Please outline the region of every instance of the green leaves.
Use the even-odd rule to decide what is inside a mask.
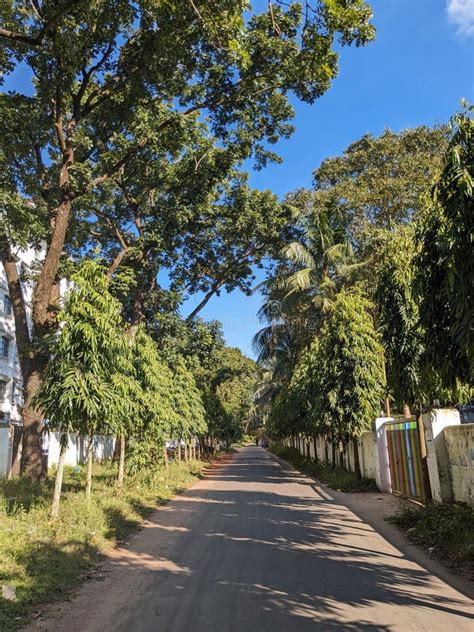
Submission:
[[[114,421],[132,414],[133,408],[130,393],[134,389],[129,383],[133,376],[130,352],[121,315],[121,306],[109,293],[103,269],[92,261],[86,261],[73,277],[74,287],[66,298],[64,306],[58,316],[60,329],[52,341],[51,356],[37,400],[52,428],[60,428],[62,432],[73,431],[89,436],[96,432],[110,433],[117,430]]]
[[[474,176],[474,123],[471,116],[472,108],[466,110],[454,116],[451,123],[451,138],[445,157],[443,169],[430,197],[425,197],[425,207],[418,226],[417,238],[420,249],[416,262],[418,270],[417,281],[420,299],[420,318],[426,332],[426,349],[424,360],[429,371],[439,376],[443,387],[456,390],[460,381],[471,385],[474,377],[474,307],[472,298],[474,290],[474,238],[474,200],[473,196]]]

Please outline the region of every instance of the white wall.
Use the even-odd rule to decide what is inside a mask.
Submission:
[[[70,433],[68,437],[68,446],[66,452],[65,465],[75,466],[85,462],[86,454],[86,443],[82,437],[78,437],[76,433]],[[106,436],[98,435],[94,437],[93,448],[93,457],[95,461],[102,461],[113,457],[115,445],[115,438]],[[44,447],[48,449],[48,467],[58,464],[59,459],[60,445],[58,432],[50,432],[49,436],[45,437]]]
[[[10,429],[7,425],[3,427],[0,427],[0,478],[5,478],[7,477],[10,465],[9,461],[10,457]]]
[[[390,471],[388,455],[388,450],[386,424],[394,421],[394,419],[381,417],[375,420],[376,433],[377,459],[376,480],[378,488],[383,492],[388,493],[392,493]]]
[[[446,427],[443,432],[445,438],[447,451],[449,458],[450,473],[452,484],[452,490],[453,500],[457,502],[462,502],[474,507],[474,424],[464,424]]]
[[[444,429],[451,426],[459,426],[461,422],[459,412],[455,409],[434,409],[422,415],[422,422],[424,427],[427,455],[427,464],[431,491],[433,499],[438,502],[449,502],[453,500],[452,489],[452,483],[450,461],[445,440]]]

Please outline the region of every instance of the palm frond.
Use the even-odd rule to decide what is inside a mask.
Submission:
[[[282,251],[283,255],[289,259],[293,264],[300,266],[304,266],[307,268],[314,268],[315,264],[315,261],[313,256],[307,248],[300,242],[295,242],[291,243],[284,247]]]

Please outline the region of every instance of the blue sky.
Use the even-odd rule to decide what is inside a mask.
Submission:
[[[373,22],[377,29],[376,41],[364,48],[347,48],[342,51],[339,75],[329,92],[312,106],[295,103],[296,115],[295,121],[296,131],[290,140],[279,143],[277,150],[284,160],[282,165],[272,165],[263,171],[251,174],[251,185],[263,189],[268,188],[280,195],[302,186],[310,186],[313,171],[323,159],[341,153],[347,145],[367,132],[378,135],[387,127],[395,131],[424,124],[430,125],[445,122],[459,107],[461,97],[474,102],[474,0],[369,0],[374,12]],[[221,319],[228,344],[240,347],[243,352],[252,356],[251,339],[260,326],[255,315],[262,301],[258,294],[247,297],[238,291],[213,298],[200,314],[204,319]],[[200,297],[193,297],[183,309],[183,313],[189,313]]]

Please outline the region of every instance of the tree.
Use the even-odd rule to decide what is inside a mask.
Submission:
[[[420,362],[423,351],[423,332],[420,324],[418,303],[415,291],[415,274],[414,259],[416,255],[416,248],[413,225],[399,226],[396,231],[376,231],[371,247],[372,262],[370,267],[375,273],[373,282],[375,286],[374,295],[376,306],[375,314],[381,337],[387,369],[387,381],[389,392],[401,410],[403,406],[411,406],[422,399],[422,379]]]
[[[337,212],[329,213],[327,209],[308,215],[308,204],[311,204],[312,194],[304,191],[299,191],[287,197],[286,204],[293,208],[299,224],[295,232],[299,234],[299,240],[287,244],[279,255],[283,259],[276,268],[274,276],[269,278],[264,285],[265,302],[259,312],[260,319],[268,324],[254,336],[254,348],[258,351],[259,361],[265,363],[272,362],[274,374],[284,379],[289,376],[299,355],[312,339],[333,307],[333,300],[339,289],[350,281],[359,268],[355,261],[344,220]]]
[[[368,134],[350,145],[341,156],[324,160],[314,173],[314,188],[309,213],[320,213],[323,208],[329,213],[337,213],[344,217],[350,233],[351,242],[356,249],[363,249],[374,228],[392,230],[398,225],[407,223],[421,211],[420,196],[429,189],[431,181],[439,173],[447,139],[447,132],[444,126],[434,128],[422,127],[405,130],[397,134],[387,129],[377,138]]]
[[[426,336],[424,361],[430,371],[440,377],[440,386],[453,390],[458,382],[472,384],[474,377],[474,258],[473,245],[474,223],[474,201],[473,197],[474,179],[474,122],[470,115],[470,107],[463,112],[455,115],[451,122],[451,135],[442,170],[420,219],[417,236],[420,250],[416,260],[420,305],[420,317]]]
[[[222,440],[227,444],[241,436],[243,427],[249,421],[253,403],[253,397],[259,374],[258,367],[254,361],[244,356],[239,349],[226,347],[220,352],[217,365],[211,379],[205,396],[209,417],[209,430],[213,436]]]
[[[433,128],[421,127],[397,133],[387,130],[378,138],[367,135],[349,146],[341,156],[325,160],[315,172],[313,191],[300,190],[288,195],[285,202],[294,208],[297,219],[295,230],[298,240],[288,244],[284,252],[288,257],[288,264],[280,264],[266,286],[266,300],[260,313],[269,324],[256,335],[255,343],[261,361],[277,360],[275,366],[287,383],[302,352],[330,315],[335,298],[340,290],[361,282],[374,304],[373,318],[382,330],[389,386],[398,402],[414,402],[419,395],[420,381],[421,332],[413,286],[412,258],[416,251],[409,225],[420,215],[422,208],[420,197],[428,192],[432,180],[440,170],[447,139],[446,127]],[[389,397],[386,406],[389,413]]]
[[[170,433],[170,438],[178,439],[179,443],[179,457],[181,454],[181,441],[184,440],[186,445],[197,436],[204,435],[207,430],[207,421],[202,397],[192,373],[187,366],[183,358],[178,356],[172,366],[173,382],[172,394],[174,410],[176,414],[176,422],[171,426]]]
[[[360,466],[358,462],[357,439],[362,432],[371,428],[371,423],[379,413],[383,388],[382,348],[373,324],[371,313],[373,307],[358,288],[341,290],[335,298],[333,309],[310,345],[301,355],[288,386],[278,397],[272,415],[270,430],[279,435],[325,435],[330,437],[334,446],[339,444],[345,446],[351,440],[354,444],[356,474],[360,477]]]
[[[34,403],[39,407],[48,420],[48,428],[60,431],[60,458],[57,471],[52,513],[53,517],[58,517],[65,453],[69,432],[74,431],[87,438],[87,473],[86,496],[90,499],[91,489],[93,435],[98,431],[111,432],[114,428],[114,418],[133,414],[133,407],[129,399],[123,397],[119,374],[130,376],[132,372],[130,352],[121,315],[120,304],[108,293],[107,282],[102,269],[91,261],[84,263],[78,272],[73,275],[74,288],[67,297],[63,308],[57,317],[62,326],[51,342],[51,357],[46,367],[43,381]]]
[[[363,45],[373,38],[370,8],[361,0],[308,1],[305,12],[299,2],[271,4],[267,10],[245,21],[241,0],[195,2],[81,2],[44,2],[11,2],[1,13],[0,38],[4,46],[0,60],[3,69],[14,71],[21,63],[31,71],[33,95],[2,94],[0,100],[0,162],[2,166],[2,227],[0,249],[13,304],[20,362],[24,386],[22,471],[35,480],[42,474],[40,435],[43,421],[32,402],[41,382],[47,359],[42,340],[56,325],[50,309],[57,303],[57,285],[64,251],[84,207],[83,202],[123,170],[157,133],[165,147],[188,118],[201,117],[220,141],[247,144],[246,157],[254,156],[258,165],[273,157],[264,147],[291,133],[288,93],[311,103],[328,89],[337,69],[336,37],[341,45]],[[27,310],[15,260],[15,248],[41,240],[46,242],[46,254],[38,269],[32,303],[32,329],[28,327]],[[158,117],[160,124],[150,135],[149,120]],[[121,136],[121,147],[113,141]]]
[[[173,372],[160,357],[156,343],[146,332],[143,326],[140,326],[135,334],[132,345],[133,362],[136,373],[136,379],[141,388],[141,398],[139,404],[138,420],[134,422],[126,435],[131,444],[127,458],[128,470],[133,473],[143,468],[150,467],[161,461],[166,442],[171,436],[173,428],[177,427],[179,420],[179,410],[176,405],[176,399],[173,393],[175,387]]]

